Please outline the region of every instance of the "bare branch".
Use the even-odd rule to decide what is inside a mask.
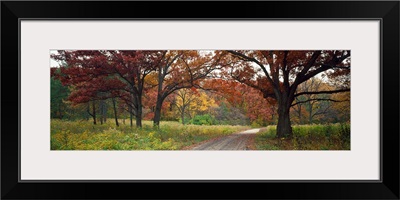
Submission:
[[[338,100],[330,99],[322,98],[318,98],[316,99],[310,99],[303,101],[299,101],[294,104],[291,105],[291,107],[296,105],[312,101],[325,101],[338,102],[342,102],[351,101],[349,100]]]
[[[313,71],[309,72],[300,80],[299,79],[299,84],[306,81],[311,78],[315,76],[320,73],[329,69],[336,68],[340,67],[339,66],[335,66],[340,63],[347,58],[350,57],[350,53],[346,54],[348,55],[343,55],[342,57],[338,58],[334,57],[331,61],[326,64],[322,64],[319,68]],[[346,69],[350,69],[350,66],[346,68]]]
[[[323,91],[307,92],[301,92],[294,95],[294,97],[301,96],[299,95],[314,94],[330,94],[344,92],[349,92],[350,90],[350,88],[346,88],[346,89],[335,90],[329,91]]]
[[[345,69],[350,70],[350,67],[352,66],[346,66],[348,67],[344,66],[338,66],[334,65],[322,64],[322,66],[324,66],[328,67],[332,69]]]

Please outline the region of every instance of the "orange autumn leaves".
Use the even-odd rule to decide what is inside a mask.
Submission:
[[[204,88],[215,91],[215,94],[222,96],[224,100],[225,100],[234,107],[242,111],[252,121],[258,120],[259,122],[268,123],[272,123],[274,119],[276,101],[271,98],[264,98],[261,92],[245,84],[237,82],[232,80],[216,79],[211,79],[204,82]]]
[[[183,113],[189,117],[205,114],[214,107],[228,104],[232,111],[244,115],[251,121],[257,121],[263,124],[267,124],[285,121],[284,127],[290,127],[289,111],[300,96],[300,87],[316,75],[321,74],[330,80],[329,84],[344,85],[349,91],[350,75],[350,51],[345,50],[291,51],[239,50],[234,51],[226,50],[207,51],[203,50],[113,50],[79,51],[59,51],[51,57],[65,64],[58,69],[52,68],[52,76],[61,80],[64,85],[68,86],[71,90],[68,100],[75,104],[90,103],[95,106],[95,102],[112,99],[117,103],[116,107],[121,108],[122,112],[118,112],[114,109],[115,118],[123,112],[129,112],[131,117],[136,117],[137,126],[141,126],[140,118],[152,119],[155,125],[159,125],[160,120],[178,120]],[[179,106],[184,104],[180,95],[183,91],[194,95],[195,99],[208,99],[195,106],[192,101],[181,113]],[[345,90],[336,87],[329,89],[336,90]],[[278,119],[277,110],[281,112]],[[292,130],[286,129],[288,134]]]

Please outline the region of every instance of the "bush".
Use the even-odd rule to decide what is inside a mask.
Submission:
[[[215,125],[216,123],[216,122],[213,116],[212,116],[208,114],[203,114],[205,115],[197,115],[192,119],[190,120],[190,124],[199,125]]]

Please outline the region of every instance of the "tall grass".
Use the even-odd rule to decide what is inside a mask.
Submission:
[[[270,126],[264,131],[258,134],[256,138],[256,148],[260,150],[350,150],[350,124],[330,124],[326,125],[301,125],[293,126],[293,138],[276,138],[276,126]]]
[[[190,145],[209,139],[241,131],[250,128],[243,126],[215,125],[211,126],[187,125],[183,125],[177,122],[161,122],[160,128],[154,128],[151,121],[143,121],[143,128],[138,128],[132,127],[128,124],[120,124],[120,127],[116,127],[112,120],[107,120],[107,123],[94,125],[89,121],[64,121],[51,119],[51,149],[54,150],[178,150]]]

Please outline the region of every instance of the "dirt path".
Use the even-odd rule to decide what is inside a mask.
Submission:
[[[247,143],[251,137],[254,137],[257,132],[261,129],[251,129],[246,131],[245,131],[235,134],[233,134],[210,141],[199,145],[192,148],[191,150],[245,150],[249,149]]]

